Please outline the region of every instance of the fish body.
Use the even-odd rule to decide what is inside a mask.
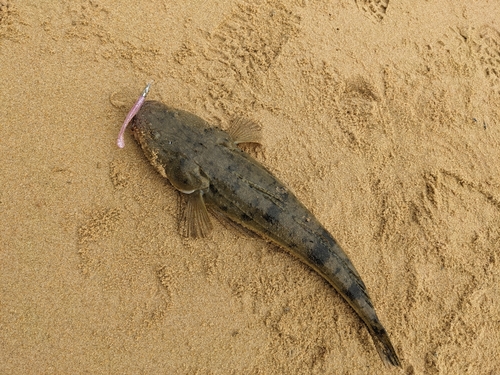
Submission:
[[[237,146],[239,130],[231,134],[209,124],[198,116],[185,111],[174,109],[155,101],[146,101],[133,120],[132,127],[133,133],[152,165],[178,189],[189,197],[187,212],[183,217],[188,227],[187,234],[194,236],[205,236],[211,228],[205,206],[216,210],[234,221],[282,246],[316,271],[338,291],[366,324],[381,359],[387,365],[400,366],[400,362],[386,331],[379,320],[365,286],[353,264],[332,236],[290,190],[260,163]],[[250,139],[243,136],[243,141]]]

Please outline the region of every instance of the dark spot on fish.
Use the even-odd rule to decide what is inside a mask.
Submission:
[[[382,336],[388,333],[386,331],[382,326],[379,326],[375,324],[374,324],[371,326],[373,330],[378,336]]]
[[[350,298],[351,300],[355,300],[363,298],[365,296],[361,288],[355,283],[353,283],[346,292],[346,296]]]
[[[266,220],[267,221],[271,223],[275,223],[279,221],[280,213],[281,213],[279,207],[275,205],[271,205],[271,206],[263,216]]]
[[[234,180],[233,187],[232,185],[234,191],[238,191],[241,187],[241,185],[239,181],[237,179],[235,182]]]
[[[263,217],[267,222],[271,224],[275,224],[277,220],[273,217],[266,213],[266,214],[263,215]]]
[[[318,243],[317,245],[313,247],[312,251],[310,252],[309,257],[312,262],[317,265],[322,266],[327,262],[330,257],[330,252],[328,248],[322,243]]]
[[[241,216],[241,220],[244,221],[251,221],[252,219],[251,217],[244,213]]]

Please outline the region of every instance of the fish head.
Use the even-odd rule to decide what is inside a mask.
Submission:
[[[140,145],[148,159],[163,177],[167,177],[166,169],[171,161],[178,158],[179,150],[186,145],[185,139],[185,128],[187,126],[180,121],[177,110],[173,109],[158,101],[146,101],[132,120],[131,129],[134,137]]]
[[[150,162],[161,175],[169,180],[173,186],[182,192],[187,193],[208,188],[209,184],[208,179],[203,174],[198,163],[199,159],[212,144],[212,137],[206,136],[212,133],[212,130],[204,120],[188,112],[169,107],[158,101],[146,101],[135,116],[132,123],[132,131],[134,135]]]

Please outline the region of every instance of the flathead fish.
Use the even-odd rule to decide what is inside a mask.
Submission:
[[[212,230],[208,209],[224,215],[233,221],[280,245],[312,268],[337,290],[363,321],[368,329],[380,358],[387,366],[400,366],[400,361],[386,331],[378,318],[364,283],[351,261],[333,237],[314,216],[295,196],[291,191],[259,162],[238,147],[239,143],[260,142],[260,132],[255,123],[243,120],[235,121],[228,132],[211,126],[203,119],[186,111],[171,108],[157,101],[144,101],[150,85],[148,85],[127,117],[119,136],[118,145],[123,148],[123,131],[132,118],[132,132],[148,159],[158,172],[186,197],[186,205],[181,216],[181,227],[184,235],[192,237],[204,237]]]

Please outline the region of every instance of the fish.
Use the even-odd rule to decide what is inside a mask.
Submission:
[[[150,88],[148,84],[127,117],[120,132],[117,143],[120,148],[124,146],[123,134],[129,122],[134,136],[152,166],[184,196],[186,203],[180,218],[180,228],[184,236],[196,238],[205,237],[211,232],[212,228],[209,211],[221,215],[280,246],[309,266],[325,279],[344,299],[364,322],[373,340],[374,345],[383,363],[388,366],[401,367],[401,363],[386,331],[377,315],[364,283],[351,261],[334,238],[305,206],[297,198],[292,191],[256,159],[237,146],[243,143],[261,143],[260,126],[252,121],[239,118],[233,121],[228,131],[212,126],[205,120],[189,112],[170,107],[158,101],[144,100]]]

